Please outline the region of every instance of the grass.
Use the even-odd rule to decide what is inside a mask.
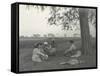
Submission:
[[[56,56],[49,56],[49,59],[46,61],[44,61],[40,63],[37,63],[35,66],[34,63],[32,61],[32,51],[34,47],[34,45],[36,42],[40,42],[47,41],[49,42],[49,39],[32,40],[33,39],[29,40],[21,40],[20,43],[19,58],[19,70],[22,71],[27,71],[38,70],[42,70],[57,69],[63,69],[74,68],[78,68],[91,67],[95,67],[96,65],[96,56],[95,52],[96,54],[95,39],[90,40],[92,41],[92,46],[91,48],[93,49],[92,53],[94,54],[90,55],[84,56],[79,57],[79,59],[84,61],[84,63],[72,66],[73,65],[61,65],[58,63],[66,61],[70,59],[69,57],[65,57],[63,54],[66,49],[68,49],[68,48],[70,45],[68,41],[72,38],[64,39],[66,38],[60,38],[58,39],[55,40],[56,44],[57,51]],[[75,38],[73,39],[75,42],[75,44],[78,48],[81,47],[81,40],[76,38],[75,40]],[[88,51],[91,52],[91,50]]]

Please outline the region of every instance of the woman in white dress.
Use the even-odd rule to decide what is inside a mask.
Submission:
[[[32,61],[37,62],[42,62],[44,60],[48,59],[48,55],[46,55],[44,51],[41,43],[38,43],[34,49],[33,50]]]

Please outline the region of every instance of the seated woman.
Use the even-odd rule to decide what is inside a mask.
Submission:
[[[74,41],[70,40],[71,47],[70,45],[69,49],[66,50],[64,54],[66,55],[64,56],[76,57],[82,56],[81,55],[81,51],[75,46]]]
[[[37,62],[42,62],[43,60],[47,60],[48,59],[48,55],[46,55],[43,49],[43,47],[42,43],[38,43],[33,50],[32,61]]]

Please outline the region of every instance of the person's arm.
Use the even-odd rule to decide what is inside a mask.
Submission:
[[[39,51],[38,54],[47,58],[48,58],[48,55],[43,53]]]
[[[72,46],[70,46],[65,52],[65,54],[70,51],[72,50]]]
[[[39,51],[37,53],[40,55],[45,56],[45,54]]]

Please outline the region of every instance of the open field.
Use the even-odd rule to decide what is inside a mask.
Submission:
[[[96,66],[96,52],[95,39],[91,39],[92,47],[90,47],[94,50],[89,50],[89,52],[92,52],[92,55],[87,56],[83,56],[79,57],[79,59],[84,61],[84,63],[72,66],[73,65],[61,65],[58,63],[69,60],[71,58],[63,56],[64,51],[70,46],[69,41],[70,39],[75,41],[75,44],[78,48],[81,47],[81,39],[77,38],[56,38],[55,40],[57,51],[56,56],[50,56],[48,60],[46,61],[40,62],[42,63],[36,63],[38,64],[34,65],[31,58],[32,58],[32,51],[34,47],[34,44],[38,42],[42,42],[47,41],[49,42],[51,40],[42,38],[40,39],[30,39],[20,40],[19,45],[20,48],[19,53],[19,62],[20,66],[19,64],[20,71],[26,71],[43,70],[58,69],[62,69],[75,68],[94,67]]]

